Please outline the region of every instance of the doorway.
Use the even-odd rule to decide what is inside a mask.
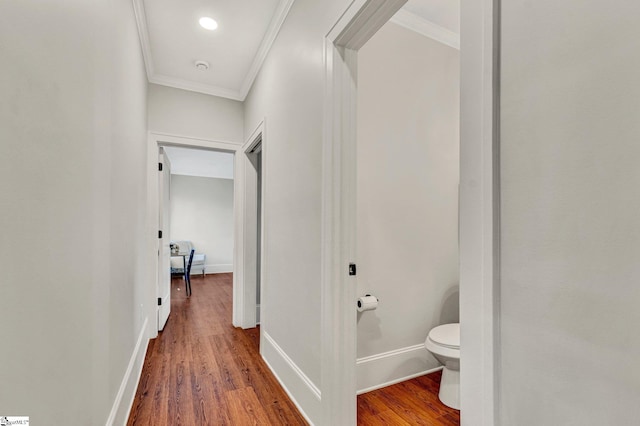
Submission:
[[[242,328],[253,328],[258,324],[264,322],[264,298],[265,284],[264,279],[265,257],[265,230],[264,225],[265,157],[264,122],[262,122],[243,146],[240,155],[245,163],[244,172],[244,260],[245,264],[243,280],[244,284],[244,294],[245,302],[242,314]]]
[[[492,424],[496,405],[496,330],[498,326],[496,262],[498,258],[497,245],[498,191],[495,119],[497,84],[493,67],[496,60],[494,11],[496,7],[492,1],[470,2],[463,1],[462,27],[467,32],[461,47],[461,85],[465,90],[461,98],[460,193],[460,308],[462,342],[461,355],[467,368],[461,371],[461,410],[469,418],[477,418],[479,424]],[[357,55],[360,48],[399,10],[406,1],[361,0],[352,3],[327,34],[325,46],[325,86],[326,90],[323,164],[324,176],[323,180],[322,327],[322,397],[324,421],[328,424],[354,424],[356,419],[356,314],[353,304],[357,297],[357,280],[348,265],[356,259],[356,144]]]
[[[373,294],[379,301],[377,309],[357,313],[357,385],[359,394],[437,371],[442,365],[425,349],[424,342],[430,330],[442,324],[459,323],[458,296],[459,275],[458,248],[459,122],[459,50],[398,24],[393,20],[384,25],[358,52],[357,82],[356,205],[356,233],[357,295]]]
[[[157,300],[161,296],[159,292],[159,272],[158,239],[160,228],[160,199],[158,179],[158,153],[160,147],[176,147],[223,152],[233,154],[234,179],[233,192],[233,257],[232,268],[233,272],[232,285],[233,300],[232,307],[232,324],[237,327],[248,328],[255,327],[256,303],[255,281],[248,286],[253,286],[252,297],[247,297],[247,293],[244,278],[248,269],[255,275],[256,267],[255,262],[249,269],[245,257],[245,247],[247,240],[245,230],[246,217],[245,206],[245,195],[246,191],[245,170],[248,166],[249,161],[244,152],[247,147],[240,144],[184,137],[151,132],[148,137],[147,152],[147,220],[149,224],[149,238],[147,242],[148,252],[148,262],[151,279],[147,288],[146,299],[150,301],[144,309],[149,318],[159,318]],[[147,329],[148,338],[156,338],[158,329],[157,321],[150,321],[151,326]],[[247,321],[246,313],[253,312],[254,323]],[[264,269],[264,253],[262,258],[262,269]],[[252,245],[255,247],[255,233]],[[264,228],[260,234],[264,236]]]
[[[159,200],[160,222],[159,239],[160,243],[158,281],[160,287],[158,301],[160,315],[158,325],[161,332],[169,314],[171,303],[171,276],[182,278],[186,282],[173,290],[191,293],[195,281],[196,286],[201,286],[206,274],[233,273],[233,225],[234,154],[220,151],[163,145],[158,148],[160,152],[159,167]]]

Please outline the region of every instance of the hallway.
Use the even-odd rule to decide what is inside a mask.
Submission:
[[[182,278],[172,278],[172,299],[171,314],[163,332],[149,343],[144,366],[127,425],[239,425],[250,424],[273,425],[303,425],[307,424],[259,355],[259,328],[247,330],[237,329],[231,325],[232,295],[232,274],[212,274],[204,277],[192,276],[193,295],[186,299]]]

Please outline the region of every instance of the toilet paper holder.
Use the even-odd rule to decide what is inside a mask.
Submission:
[[[360,312],[371,310],[376,310],[379,300],[378,298],[370,294],[366,294],[365,296],[358,298],[357,303],[357,310]]]

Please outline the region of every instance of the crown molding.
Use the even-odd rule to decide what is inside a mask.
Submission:
[[[180,89],[226,98],[239,101],[244,101],[263,64],[265,59],[279,32],[295,0],[280,0],[272,19],[258,49],[251,66],[242,83],[240,90],[233,89],[196,82],[176,77],[155,73],[153,58],[151,50],[147,20],[144,4],[144,0],[132,0],[148,82]]]
[[[408,11],[401,9],[391,18],[391,22],[397,24],[422,35],[459,50],[460,48],[460,35]]]
[[[149,35],[146,14],[144,7],[143,0],[132,0],[135,18],[137,25],[138,31],[147,77],[149,82],[154,73],[154,69],[150,46]]]
[[[281,0],[275,12],[265,35],[259,47],[253,62],[241,86],[240,93],[243,101],[245,99],[272,46],[295,0]]]
[[[243,101],[244,100],[239,91],[222,87],[196,82],[175,77],[159,74],[155,74],[149,77],[149,82],[156,84],[175,88],[190,91],[226,98],[239,101]]]

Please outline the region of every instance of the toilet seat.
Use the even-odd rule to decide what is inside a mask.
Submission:
[[[447,324],[436,327],[430,331],[425,342],[425,347],[443,366],[438,397],[442,403],[455,409],[460,409],[460,328],[459,323]]]
[[[460,328],[459,323],[453,323],[451,324],[446,324],[433,328],[428,335],[428,340],[439,346],[452,349],[460,349]]]

